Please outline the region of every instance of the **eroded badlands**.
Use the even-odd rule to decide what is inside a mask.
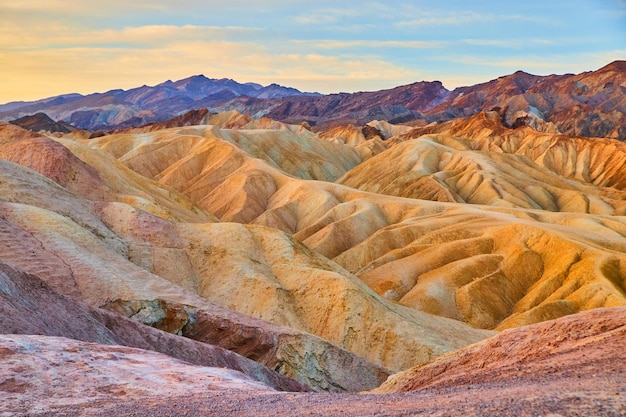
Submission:
[[[318,133],[296,126],[229,113],[203,114],[189,127],[180,120],[88,139],[79,131],[56,138],[0,123],[0,302],[4,381],[0,381],[1,412],[50,412],[119,413],[127,405],[147,414],[168,402],[174,414],[178,403],[163,398],[190,397],[186,412],[221,412],[241,401],[240,416],[270,410],[287,415],[332,414],[362,402],[357,415],[394,415],[426,409],[443,415],[450,410],[500,411],[494,387],[509,401],[527,401],[529,412],[587,411],[613,416],[624,410],[624,370],[618,365],[625,336],[623,318],[626,301],[626,146],[610,139],[570,137],[504,126],[495,112],[417,129],[374,121],[366,128],[348,126]],[[282,391],[355,392],[376,389],[380,392],[422,389],[414,395],[384,394],[337,397],[276,393]],[[432,392],[457,398],[448,404],[428,402]],[[529,359],[529,349],[555,345],[539,359]],[[74,373],[71,382],[54,370],[56,365]],[[494,369],[504,369],[502,379],[488,385]],[[44,375],[54,382],[54,390],[36,379]],[[539,341],[516,349],[518,339]],[[590,398],[590,405],[578,406],[574,398]],[[459,383],[443,383],[461,374],[468,376]],[[589,359],[578,362],[567,346]],[[589,330],[573,337],[572,325]],[[594,367],[603,383],[585,373]],[[459,394],[470,387],[481,395]],[[522,393],[526,378],[533,389]],[[535,398],[546,384],[545,398]],[[24,405],[44,395],[48,400]],[[34,363],[45,364],[37,374]],[[516,365],[527,370],[518,375]]]

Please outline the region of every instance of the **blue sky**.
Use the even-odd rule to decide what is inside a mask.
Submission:
[[[616,59],[626,59],[626,0],[527,0],[522,2],[454,0],[381,2],[332,1],[234,0],[211,1],[191,0],[166,1],[0,0],[0,103],[18,100],[31,100],[69,92],[87,93],[154,84],[202,73],[211,78],[231,78],[240,82],[277,83],[308,91],[331,92],[376,90],[423,80],[441,80],[448,89],[483,82],[520,69],[534,74],[573,73],[596,69]]]

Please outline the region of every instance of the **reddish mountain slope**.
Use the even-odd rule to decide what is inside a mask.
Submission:
[[[598,309],[569,316],[556,320],[512,330],[466,348],[441,357],[431,363],[394,375],[375,392],[395,392],[416,391],[421,389],[463,386],[472,386],[479,394],[481,386],[487,387],[492,384],[501,384],[509,387],[538,386],[542,380],[558,385],[572,384],[576,385],[606,389],[614,383],[610,390],[620,397],[626,387],[626,363],[624,359],[623,343],[626,339],[626,307],[609,309]]]
[[[452,118],[468,116],[483,111],[498,110],[508,125],[530,124],[543,130],[552,129],[545,122],[551,122],[560,133],[575,136],[600,137],[609,137],[622,140],[626,139],[626,61],[616,61],[595,71],[574,75],[535,76],[519,71],[511,75],[499,78],[490,82],[468,87],[457,88],[441,104],[426,112],[431,120],[448,120]]]

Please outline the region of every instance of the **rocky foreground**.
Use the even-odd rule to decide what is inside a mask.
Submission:
[[[1,383],[4,410],[10,413],[51,414],[69,416],[202,416],[209,415],[232,416],[278,415],[293,416],[407,416],[412,415],[525,416],[540,415],[563,416],[585,415],[620,416],[626,412],[626,364],[623,347],[626,336],[626,308],[613,308],[581,313],[561,319],[505,332],[488,340],[442,357],[429,364],[396,375],[373,393],[353,394],[310,394],[279,393],[228,370],[192,366],[162,356],[127,348],[87,344],[65,339],[28,336],[3,336],[0,340],[3,375],[15,375]]]

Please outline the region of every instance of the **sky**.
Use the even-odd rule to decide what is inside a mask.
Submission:
[[[441,81],[448,89],[487,81],[520,70],[539,75],[575,73],[597,69],[617,59],[626,59],[626,0],[552,0],[496,1],[484,0],[390,1],[182,0],[171,1],[151,0],[0,0],[0,103],[34,100],[72,92],[84,94],[156,84],[202,74],[210,78],[230,78],[239,82],[274,83],[320,93],[372,91],[420,81]]]

